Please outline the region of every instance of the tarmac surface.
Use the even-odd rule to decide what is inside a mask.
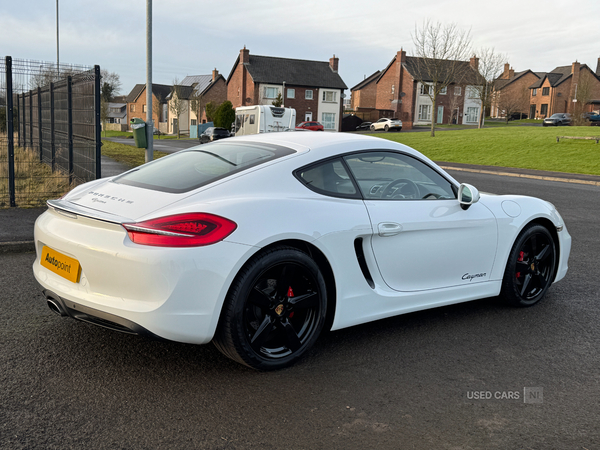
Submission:
[[[33,234],[35,219],[45,211],[47,207],[33,208],[16,208],[0,209],[0,254],[5,253],[35,251]],[[555,172],[488,166],[482,166],[454,163],[436,162],[445,170],[450,172],[455,178],[460,179],[460,172],[467,172],[500,175],[514,177],[535,179],[600,186],[600,176]],[[126,171],[128,167],[102,155],[102,167],[101,171],[103,178],[118,175]]]

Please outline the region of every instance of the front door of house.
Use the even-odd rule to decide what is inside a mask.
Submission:
[[[443,115],[444,107],[442,106],[438,106],[437,109],[437,114],[436,123],[441,124],[443,123]]]
[[[312,121],[312,112],[306,112],[305,114],[305,118],[304,120],[308,122]]]
[[[530,119],[534,119],[536,115],[536,105],[530,105],[530,110],[529,117]]]

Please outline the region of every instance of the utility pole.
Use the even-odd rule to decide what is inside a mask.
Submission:
[[[145,161],[149,162],[153,160],[153,132],[154,128],[153,123],[152,88],[152,0],[146,0],[147,11],[146,36],[146,50],[147,54],[146,63],[147,76],[146,91],[146,122],[147,144],[145,157]]]
[[[58,79],[60,77],[59,58],[59,0],[56,0],[56,28],[57,36],[56,34],[57,50],[57,75]]]

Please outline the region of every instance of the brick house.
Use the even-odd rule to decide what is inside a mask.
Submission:
[[[177,119],[171,109],[171,104],[174,92],[177,92],[182,100],[183,107],[179,117],[180,131],[185,133],[189,133],[191,127],[207,121],[205,108],[207,103],[212,102],[217,106],[227,100],[227,88],[225,79],[215,68],[210,75],[202,75],[186,76],[177,88],[174,87],[172,92],[167,97],[168,105],[168,129],[171,134],[176,133],[177,129],[175,123]],[[198,112],[200,112],[200,119],[198,119]]]
[[[478,58],[473,57],[470,61],[451,61],[459,64],[458,78],[438,95],[436,103],[437,112],[433,114],[431,100],[427,94],[427,78],[424,74],[420,77],[421,58],[406,56],[406,51],[400,50],[388,65],[380,74],[377,80],[376,109],[380,111],[381,117],[396,117],[402,120],[404,129],[409,129],[416,125],[426,125],[431,124],[432,117],[436,117],[438,123],[477,124],[481,103],[473,88],[478,82],[479,77],[478,66]],[[424,78],[425,84],[417,81]]]
[[[245,47],[240,52],[227,79],[227,98],[234,107],[256,105],[270,105],[281,93],[283,100],[283,106],[296,109],[296,122],[309,121],[320,121],[326,130],[337,131],[341,130],[341,119],[343,111],[343,92],[347,87],[338,73],[339,60],[336,56],[325,62],[252,55]]]
[[[530,86],[530,108],[529,117],[541,119],[548,117],[555,113],[573,113],[575,109],[575,98],[584,96],[586,104],[579,106],[579,111],[584,112],[596,109],[600,103],[600,57],[595,73],[587,65],[575,62],[568,66],[560,66],[545,74],[536,82]]]
[[[542,73],[536,73],[528,69],[517,73],[506,62],[503,74],[495,81],[492,96],[490,116],[494,118],[498,118],[515,113],[521,113],[527,116],[530,112],[530,92],[529,87],[540,80],[546,74]]]
[[[154,122],[154,127],[160,130],[161,132],[166,133],[167,123],[167,103],[166,98],[171,91],[172,86],[159,84],[152,84],[152,103],[153,107],[152,118]],[[127,122],[129,125],[132,118],[139,118],[147,122],[146,113],[146,84],[137,84],[127,97]]]
[[[358,112],[367,112],[376,108],[377,80],[381,72],[379,70],[374,73],[353,87],[351,89],[351,102],[350,106],[353,111]]]

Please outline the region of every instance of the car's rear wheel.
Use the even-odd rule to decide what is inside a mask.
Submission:
[[[370,128],[371,131],[375,131],[375,125],[371,125]]]
[[[389,127],[390,126],[386,125],[385,124],[384,129],[387,133],[389,131]]]
[[[556,246],[553,238],[547,228],[538,224],[530,224],[521,232],[512,249],[509,256],[503,280],[501,294],[508,303],[518,306],[532,306],[543,298],[554,278],[556,258]]]
[[[292,247],[277,247],[262,253],[251,260],[240,272],[232,284],[226,299],[214,342],[217,348],[227,356],[236,361],[258,370],[271,370],[283,368],[294,363],[314,344],[324,325],[327,303],[325,282],[317,264],[305,253]]]

